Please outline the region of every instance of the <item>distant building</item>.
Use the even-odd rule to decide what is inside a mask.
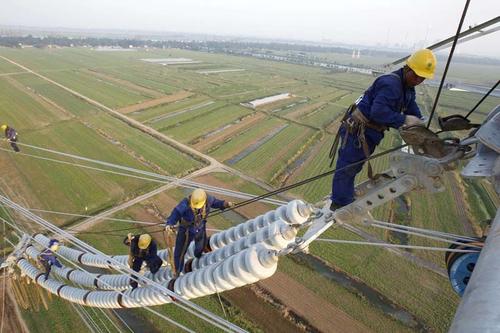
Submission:
[[[281,100],[287,99],[292,97],[292,94],[288,93],[282,93],[275,95],[266,97],[254,100],[249,102],[243,103],[241,103],[241,105],[249,108],[255,109],[259,106],[260,106],[271,103]]]

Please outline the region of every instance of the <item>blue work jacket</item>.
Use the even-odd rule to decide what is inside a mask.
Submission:
[[[60,268],[62,267],[61,263],[59,262],[54,252],[47,248],[48,249],[46,249],[40,253],[39,257],[41,261],[45,261],[50,263],[50,264]]]
[[[172,211],[170,215],[167,219],[166,224],[173,226],[180,222],[181,227],[189,227],[191,231],[198,232],[205,226],[206,222],[206,216],[210,213],[211,208],[218,209],[225,209],[224,205],[225,201],[217,199],[215,197],[208,195],[205,206],[205,212],[202,217],[202,210],[196,210],[197,217],[191,208],[189,204],[189,198],[183,199]]]
[[[394,128],[400,128],[404,123],[406,115],[412,115],[422,119],[420,110],[415,100],[415,88],[405,86],[403,82],[403,70],[402,68],[389,74],[379,76],[369,88],[365,92],[357,106],[360,111],[370,120],[378,124]],[[366,134],[374,142],[378,143],[383,137],[383,133],[367,127]]]

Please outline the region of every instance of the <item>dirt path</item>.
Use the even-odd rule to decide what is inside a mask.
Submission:
[[[279,333],[283,332],[292,333],[304,333],[301,329],[285,318],[278,310],[273,308],[270,304],[266,304],[253,292],[251,288],[247,286],[247,287],[238,288],[224,293],[222,296],[245,313],[246,317],[251,318],[267,333]]]
[[[127,114],[147,109],[164,104],[173,102],[181,100],[193,95],[191,92],[185,91],[180,91],[173,94],[146,101],[141,103],[130,105],[116,110],[122,114]]]
[[[16,72],[6,73],[2,73],[1,72],[0,77],[5,76],[9,76],[23,74],[27,73],[23,71],[21,72]]]
[[[370,329],[352,318],[341,310],[335,307],[330,303],[316,295],[313,292],[281,272],[277,272],[270,278],[258,283],[259,286],[268,291],[294,312],[321,332],[369,332]]]

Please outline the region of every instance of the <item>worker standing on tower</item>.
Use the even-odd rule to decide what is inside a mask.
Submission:
[[[334,175],[332,183],[331,204],[330,209],[333,211],[354,201],[354,181],[356,176],[362,169],[364,163],[360,163],[347,167],[349,165],[364,160],[371,155],[384,136],[384,131],[391,127],[398,129],[404,126],[409,127],[423,124],[421,112],[415,101],[415,87],[427,79],[433,78],[436,65],[436,58],[431,50],[423,49],[414,53],[408,58],[404,67],[391,73],[379,76],[374,82],[356,102],[350,106],[345,115],[330,154],[333,160],[338,143],[341,141],[336,167],[337,171]],[[372,177],[371,165],[368,163],[368,175]]]
[[[3,124],[0,128],[1,130],[4,134],[6,140],[9,141],[11,146],[15,152],[19,152],[20,150],[16,143],[18,139],[18,135],[15,129],[5,124]]]
[[[167,231],[172,231],[177,223],[179,224],[174,252],[175,273],[177,277],[183,271],[184,265],[184,256],[191,241],[195,240],[195,245],[194,256],[198,258],[205,252],[209,251],[209,242],[206,233],[206,219],[211,209],[223,209],[235,206],[232,202],[217,199],[213,196],[207,195],[205,191],[201,189],[195,189],[189,197],[183,199],[172,211],[166,222],[166,227]]]
[[[47,280],[51,271],[52,266],[54,265],[57,267],[62,268],[61,264],[58,260],[55,254],[59,248],[59,241],[56,239],[51,239],[46,249],[42,251],[38,257],[39,261],[45,269],[45,275],[44,273],[45,280]]]
[[[146,262],[146,264],[152,274],[156,273],[162,265],[163,261],[157,254],[157,245],[156,243],[149,234],[133,235],[129,233],[123,242],[125,245],[129,246],[129,258],[128,263],[130,268],[136,272],[140,271],[144,262]],[[138,287],[137,277],[133,276],[130,281],[130,286],[134,289]]]

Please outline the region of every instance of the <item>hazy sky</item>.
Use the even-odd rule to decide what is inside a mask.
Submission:
[[[12,0],[3,1],[0,12],[0,24],[9,25],[103,29],[157,30],[162,31],[187,32],[310,40],[314,41],[329,40],[337,42],[370,44],[399,43],[409,45],[426,40],[428,44],[455,34],[465,1],[453,0],[344,0],[340,1],[316,0],[299,1],[293,0],[186,0],[179,1],[154,0]],[[500,15],[500,0],[472,0],[463,28],[480,23]],[[456,50],[459,52],[500,57],[500,31],[462,45]]]

